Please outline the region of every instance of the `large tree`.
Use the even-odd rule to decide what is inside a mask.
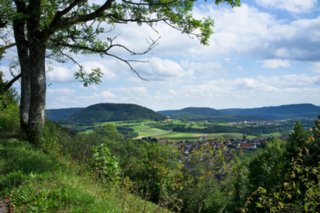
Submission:
[[[25,131],[30,141],[35,143],[40,139],[45,117],[46,83],[46,57],[52,57],[60,61],[67,59],[74,60],[69,53],[99,54],[114,57],[124,62],[135,72],[129,61],[111,53],[111,48],[121,48],[131,54],[137,54],[124,45],[117,43],[113,37],[102,40],[99,34],[104,33],[108,34],[108,30],[104,29],[101,25],[113,27],[119,24],[133,22],[139,25],[145,23],[151,26],[157,22],[163,22],[184,33],[196,35],[202,44],[207,44],[212,31],[212,19],[197,19],[192,16],[192,9],[196,1],[192,0],[117,0],[101,0],[97,1],[79,0],[1,0],[1,11],[2,15],[1,22],[6,23],[13,28],[14,36],[21,72],[21,93],[20,110],[21,128]],[[79,72],[74,75],[86,84],[98,81],[101,73],[98,69],[94,70],[90,73],[85,72],[79,63]],[[225,2],[233,6],[240,5],[240,0],[214,0],[216,4]],[[157,41],[153,40],[150,45],[144,53],[153,48]]]

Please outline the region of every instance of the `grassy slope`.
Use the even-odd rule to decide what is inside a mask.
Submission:
[[[42,151],[34,148],[26,142],[11,138],[0,132],[0,197],[9,197],[17,212],[116,212],[167,212],[163,209],[160,209],[157,205],[144,201],[137,197],[120,188],[107,188],[99,182],[95,181],[93,177],[78,165],[61,156],[45,153]]]

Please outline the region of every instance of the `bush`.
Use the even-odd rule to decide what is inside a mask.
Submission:
[[[66,154],[70,153],[69,148],[74,142],[74,135],[67,129],[54,122],[47,121],[45,125],[45,126],[40,144],[40,147],[45,151],[49,153],[56,154]]]
[[[0,94],[0,131],[5,132],[16,132],[20,129],[19,124],[19,108],[17,102],[14,100],[7,100],[12,98],[7,94]]]
[[[92,148],[92,158],[90,164],[93,170],[99,179],[100,179],[105,183],[109,185],[109,184],[114,183],[119,179],[120,170],[119,165],[117,158],[112,155],[109,149],[106,145],[102,144]]]
[[[182,174],[181,172],[182,164],[179,160],[179,155],[176,149],[171,146],[139,140],[140,141],[129,141],[118,144],[117,153],[119,157],[124,177],[128,177],[133,182],[134,186],[131,191],[153,202],[170,209],[176,210],[180,209],[181,203],[179,196],[182,186]]]

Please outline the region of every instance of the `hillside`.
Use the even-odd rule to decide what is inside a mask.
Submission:
[[[204,107],[190,107],[179,110],[167,110],[156,112],[148,108],[133,104],[100,103],[102,104],[98,104],[92,105],[86,108],[77,108],[55,109],[46,110],[46,113],[48,120],[54,121],[66,124],[79,125],[91,125],[98,123],[112,121],[148,120],[164,120],[167,116],[173,119],[186,120],[212,120],[225,122],[240,121],[269,120],[292,119],[314,119],[320,115],[320,107],[312,104],[296,104],[276,106],[243,109],[239,108],[217,110],[212,108]]]
[[[46,118],[49,120],[57,122],[65,120],[65,119],[74,114],[78,112],[84,108],[64,108],[62,109],[50,109],[46,110]]]
[[[63,120],[67,123],[86,125],[91,125],[95,123],[99,123],[111,121],[119,121],[126,120],[124,121],[133,120],[164,120],[165,116],[155,112],[152,110],[138,105],[132,104],[126,104],[104,103],[92,105],[82,109],[65,119]]]
[[[200,108],[194,107],[186,108],[179,110],[172,110],[160,111],[158,112],[173,119],[190,120],[210,120],[212,119],[222,121],[233,121],[256,120],[270,120],[289,119],[306,118],[310,118],[315,119],[320,113],[320,107],[316,106],[312,104],[293,104],[287,105],[265,107],[245,109],[236,108],[232,109],[223,109],[219,110],[210,108]]]
[[[247,116],[258,116],[262,118],[267,120],[278,119],[282,119],[303,118],[316,118],[319,114],[320,116],[320,107],[316,106],[312,104],[290,104],[292,105],[287,105],[275,106],[265,107],[246,109],[229,109],[219,110],[226,115]]]
[[[223,114],[219,111],[215,109],[203,107],[190,107],[179,110],[172,110],[160,111],[158,112],[171,118],[185,120],[200,120],[218,116],[222,115]]]
[[[98,179],[95,175],[94,170],[90,167],[79,162],[75,158],[71,159],[69,157],[75,155],[67,148],[79,142],[60,127],[48,123],[42,146],[42,148],[36,147],[25,141],[19,138],[20,136],[5,129],[0,129],[0,212],[84,212],[88,213],[111,212],[139,212],[143,209],[147,212],[170,212],[168,210],[148,201],[144,200],[140,197],[130,193],[126,188],[120,187],[115,183],[111,185]],[[63,143],[64,152],[60,152],[58,149],[51,146],[46,146],[53,140],[62,147],[60,143]],[[82,153],[77,149],[76,153]],[[93,140],[86,141],[87,144]],[[80,146],[82,151],[84,146]],[[0,115],[0,124],[2,120]]]

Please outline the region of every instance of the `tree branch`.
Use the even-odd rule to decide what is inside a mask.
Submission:
[[[85,0],[76,0],[73,2],[67,7],[63,10],[62,11],[58,11],[54,17],[53,21],[54,20],[56,19],[57,20],[61,18],[61,17],[65,15],[69,12],[76,6],[80,3],[84,1]]]
[[[0,49],[5,50],[15,46],[17,44],[15,43],[11,43],[0,47]]]
[[[5,85],[3,89],[4,90],[0,92],[5,92],[9,90],[14,83],[20,78],[21,78],[21,73],[19,74],[12,79],[7,83]]]
[[[142,77],[137,70],[134,69],[130,62],[144,62],[146,61],[132,60],[127,60],[120,57],[116,55],[108,53],[106,53],[106,55],[110,56],[125,63],[126,64],[127,64],[131,71],[133,71],[140,79],[145,81],[149,81],[149,80]]]
[[[102,16],[105,10],[106,10],[111,7],[112,3],[116,0],[107,0],[103,5],[93,12],[85,15],[77,15],[70,17],[66,18],[62,18],[64,12],[64,14],[65,14],[70,11],[73,7],[79,4],[82,0],[76,0],[71,4],[64,10],[59,13],[61,14],[56,14],[55,17],[51,23],[50,23],[48,28],[43,31],[43,35],[45,39],[49,39],[50,35],[57,31],[57,30],[66,28],[72,25],[83,22],[86,22]]]
[[[89,14],[84,15],[80,15],[68,18],[62,19],[61,20],[60,24],[67,26],[82,22],[86,22],[102,16],[105,10],[106,10],[111,7],[112,3],[116,0],[107,0],[102,6],[93,12]]]

